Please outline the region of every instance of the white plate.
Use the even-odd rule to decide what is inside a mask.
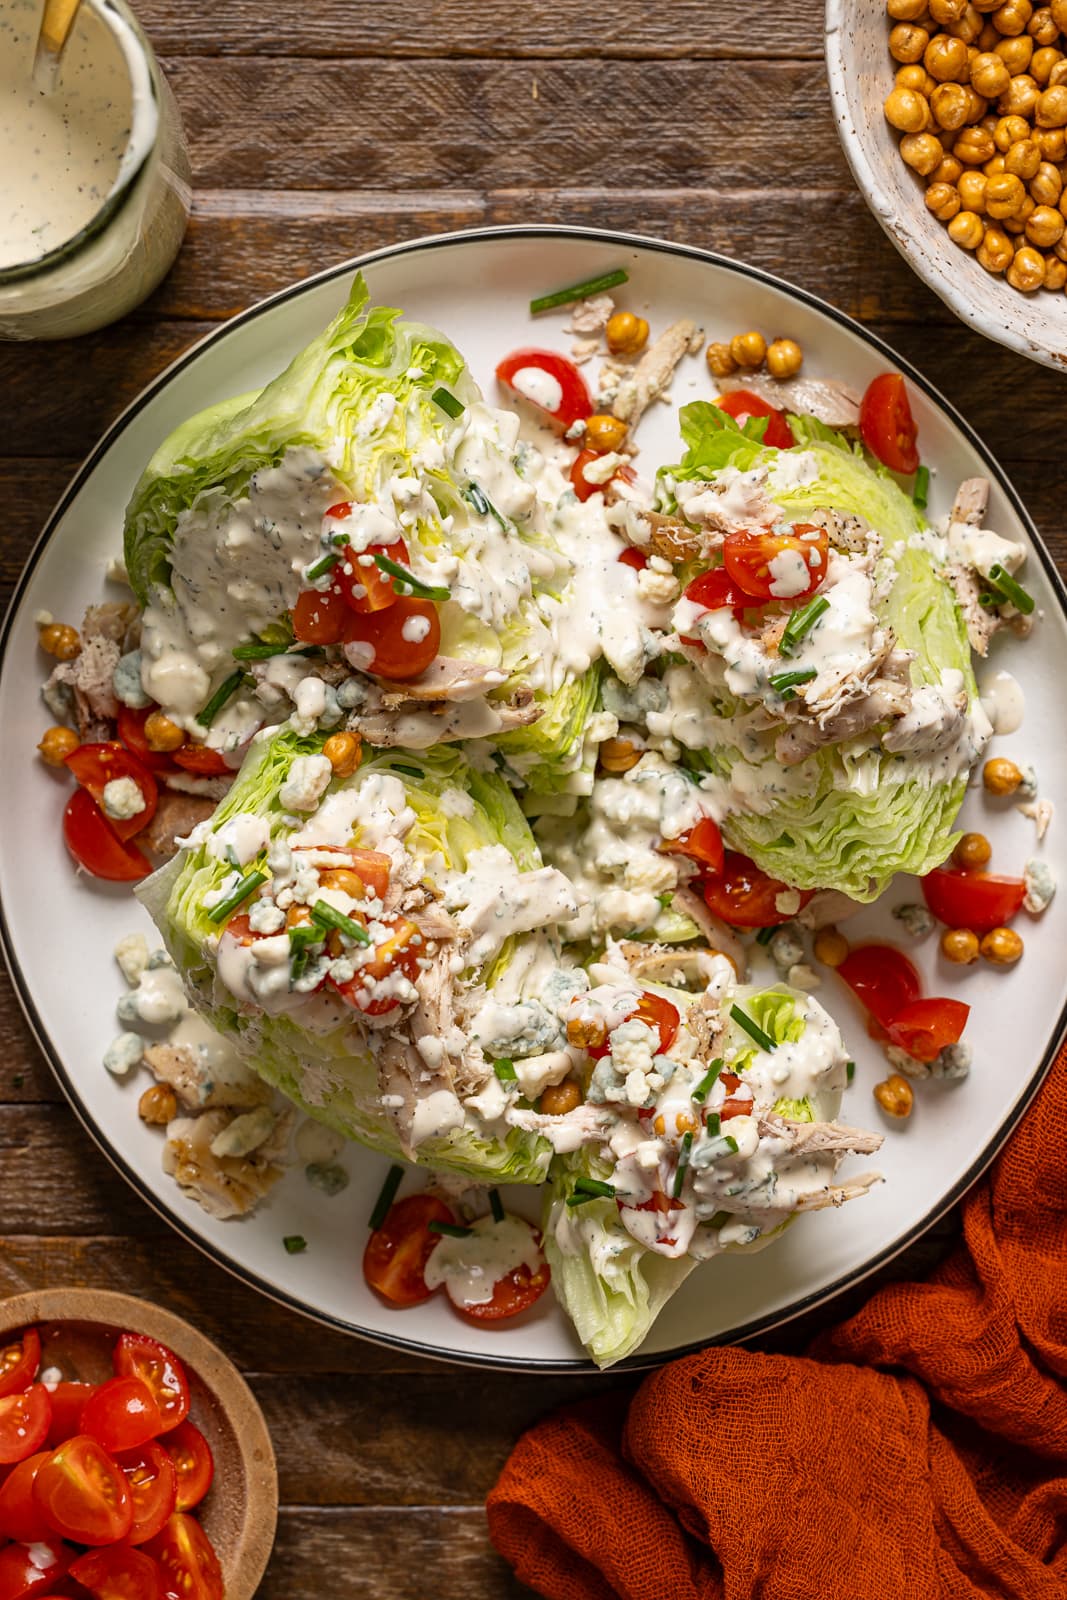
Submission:
[[[154,383],[113,427],[67,491],[30,559],[4,628],[0,728],[9,753],[0,858],[6,954],[26,1013],[76,1111],[99,1144],[140,1193],[197,1246],[262,1292],[332,1325],[424,1353],[475,1363],[579,1370],[589,1365],[550,1294],[525,1318],[492,1330],[467,1325],[439,1298],[412,1311],[389,1311],[365,1288],[359,1269],[367,1219],[387,1163],[353,1146],[346,1157],[353,1182],[338,1199],[321,1197],[294,1167],[259,1213],[238,1223],[214,1221],[185,1199],[160,1169],[160,1140],[135,1115],[142,1082],[119,1085],[101,1066],[122,984],[110,954],[118,937],[147,922],[127,893],[75,877],[59,839],[67,785],[30,756],[48,718],[37,693],[41,669],[33,619],[40,608],[77,623],[86,604],[99,598],[105,562],[118,548],[124,504],[145,461],[173,426],[207,404],[263,383],[321,329],[347,293],[354,267],[349,263],[284,292],[223,326]],[[935,938],[910,951],[934,992],[950,992],[972,1003],[973,1074],[958,1085],[922,1084],[910,1123],[889,1129],[880,1163],[888,1182],[845,1209],[805,1217],[760,1255],[726,1257],[696,1271],[665,1310],[635,1364],[773,1326],[869,1273],[928,1227],[974,1180],[1015,1125],[1049,1064],[1065,1023],[1067,892],[1055,899],[1039,927],[1022,920],[1027,954],[1013,972],[950,968],[938,957]],[[561,313],[530,323],[526,308],[530,296],[624,264],[631,274],[625,303],[648,314],[656,330],[680,315],[696,317],[716,339],[751,326],[799,339],[809,372],[836,376],[861,390],[876,372],[905,364],[838,312],[766,275],[693,249],[585,229],[489,229],[397,247],[363,258],[371,297],[438,325],[455,341],[490,395],[495,362],[510,348],[531,342],[567,349]],[[1027,691],[1024,729],[996,745],[1000,753],[1037,762],[1041,792],[1060,804],[1067,796],[1067,753],[1061,740],[1037,735],[1059,726],[1067,671],[1067,600],[1049,558],[1010,486],[966,426],[916,373],[909,372],[924,456],[937,466],[930,511],[943,514],[960,479],[978,473],[993,478],[990,525],[1034,548],[1025,578],[1037,597],[1040,620],[1031,641],[997,640],[996,665],[1009,667]],[[822,994],[845,1029],[859,1068],[843,1113],[851,1123],[880,1125],[870,1090],[886,1068],[844,986],[829,977]],[[977,790],[969,796],[964,817],[993,838],[995,868],[1014,874],[1036,850],[1033,823]],[[684,365],[672,399],[642,422],[640,442],[649,467],[678,456],[675,405],[712,393],[705,366],[696,359]],[[905,880],[848,929],[900,939],[888,905],[919,897],[915,883]],[[292,1233],[308,1238],[306,1253],[286,1256],[281,1240]],[[1055,824],[1044,852],[1057,868],[1061,836]]]

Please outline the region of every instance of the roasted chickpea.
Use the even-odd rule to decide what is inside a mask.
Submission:
[[[1049,8],[1057,28],[1063,32],[1067,33],[1067,0],[1049,0]]]
[[[1046,86],[1056,65],[1065,58],[1059,49],[1048,47],[1035,51],[1030,66],[1030,74],[1040,86]]]
[[[999,153],[983,165],[982,171],[987,179],[1002,175],[1005,171],[1005,157]]]
[[[569,1044],[581,1049],[598,1048],[607,1041],[607,1029],[603,1022],[594,1018],[584,1019],[579,1017],[568,1020],[566,1027],[566,1035]]]
[[[1036,206],[1024,223],[1026,235],[1031,244],[1042,249],[1052,248],[1064,234],[1065,220],[1059,210],[1049,205]]]
[[[800,371],[803,360],[803,353],[800,346],[794,340],[787,338],[777,338],[769,345],[766,357],[766,364],[769,372],[775,379],[784,380],[794,376]]]
[[[1058,291],[1064,288],[1067,283],[1067,263],[1061,260],[1053,253],[1045,255],[1045,279],[1043,287],[1047,290]]]
[[[904,64],[916,63],[923,59],[930,37],[926,30],[912,23],[899,23],[891,31],[889,37],[889,50],[894,59]]]
[[[813,952],[817,960],[828,967],[835,968],[839,967],[849,954],[850,946],[848,940],[836,927],[829,926],[819,930],[815,935],[813,943]]]
[[[909,1082],[899,1074],[892,1074],[885,1080],[874,1087],[873,1093],[876,1100],[885,1113],[894,1118],[903,1120],[910,1116],[914,1103],[914,1092]]]
[[[1058,84],[1044,90],[1036,100],[1035,117],[1038,127],[1049,128],[1057,128],[1067,126],[1067,84]]]
[[[936,81],[929,75],[921,64],[899,67],[895,75],[895,87],[912,90],[928,98],[936,86]]]
[[[580,1104],[582,1100],[581,1090],[577,1082],[572,1079],[568,1079],[557,1085],[549,1085],[542,1092],[539,1103],[540,1113],[552,1116],[566,1115]]]
[[[1029,138],[1021,138],[1011,145],[1005,155],[1005,170],[1023,180],[1028,181],[1035,175],[1041,163],[1041,152],[1035,141]]]
[[[920,133],[928,125],[931,107],[925,98],[918,91],[900,88],[894,88],[887,97],[884,104],[884,114],[887,120],[892,126],[905,133]]]
[[[953,156],[947,154],[929,176],[929,183],[937,182],[946,183],[952,186],[956,186],[964,170],[961,163]]]
[[[993,965],[1011,965],[1020,959],[1024,948],[1022,939],[1014,930],[1006,927],[994,928],[982,938],[980,946],[981,955]]]
[[[947,25],[947,31],[955,37],[962,39],[969,46],[975,45],[982,31],[983,26],[981,16],[973,5],[968,2],[958,20]]]
[[[962,82],[969,78],[969,67],[967,47],[962,41],[947,34],[942,33],[934,36],[925,47],[922,60],[926,70],[939,82],[957,81]]]
[[[603,770],[610,773],[623,773],[635,766],[641,757],[641,751],[628,739],[611,738],[604,741],[599,748],[599,763]]]
[[[887,13],[895,22],[914,22],[928,11],[926,0],[887,0]]]
[[[988,179],[983,173],[973,169],[967,169],[962,172],[958,182],[958,187],[964,211],[975,212],[981,214],[985,212],[985,198]]]
[[[1033,41],[1028,35],[1017,38],[1003,38],[994,46],[994,52],[1002,59],[1012,77],[1027,72],[1034,48]]]
[[[992,225],[986,227],[983,239],[977,250],[977,259],[984,269],[994,274],[1004,273],[1014,258],[1014,249],[1009,235],[1002,229]]]
[[[50,766],[58,767],[63,765],[67,756],[79,747],[81,741],[77,733],[69,727],[57,725],[47,729],[37,747],[43,761]]]
[[[1028,118],[1032,115],[1041,92],[1033,78],[1027,74],[1021,74],[1013,77],[1008,89],[997,101],[997,109],[1004,115],[1018,115]]]
[[[138,1103],[138,1113],[142,1121],[151,1126],[165,1126],[176,1117],[178,1109],[177,1097],[173,1088],[166,1084],[158,1083],[143,1091]]]
[[[150,713],[145,721],[143,729],[144,737],[149,749],[158,753],[169,753],[181,748],[186,743],[186,735],[183,729],[158,709]]]
[[[1067,82],[1067,60],[1058,63],[1054,66],[1049,76],[1048,86],[1057,86]]]
[[[1038,49],[1055,45],[1059,36],[1059,31],[1049,6],[1042,6],[1034,11],[1026,30]]]
[[[1054,246],[1054,254],[1062,261],[1067,262],[1067,234]],[[1065,201],[1061,201],[1061,209],[1067,202],[1067,198]]]
[[[366,898],[366,886],[363,880],[353,868],[330,868],[320,873],[320,883],[323,888],[337,890],[358,901]]]
[[[982,776],[983,785],[987,792],[999,797],[1012,795],[1022,783],[1023,775],[1018,765],[1009,759],[1001,757],[989,759],[984,765]]]
[[[336,777],[350,777],[359,767],[362,757],[362,738],[358,732],[345,731],[333,734],[325,741],[322,752],[330,763]]]
[[[646,319],[626,311],[614,313],[609,319],[605,331],[606,340],[610,351],[614,354],[634,354],[641,350],[647,342],[649,335],[649,325]]]
[[[294,903],[286,911],[286,928],[290,928],[310,925],[312,920],[310,910],[306,904]]]
[[[737,371],[737,363],[732,356],[729,344],[722,342],[710,342],[706,351],[706,362],[713,377],[729,377]]]
[[[993,157],[996,150],[993,135],[986,129],[979,127],[971,127],[963,130],[957,139],[953,148],[953,153],[964,165],[979,166]],[[929,139],[929,134],[914,136],[923,139]]]
[[[1038,146],[1043,159],[1058,164],[1067,159],[1067,129],[1060,128],[1056,129],[1034,129],[1034,139]]]
[[[1007,280],[1012,287],[1023,293],[1031,293],[1042,287],[1045,280],[1045,262],[1041,252],[1030,246],[1025,245],[1016,251],[1014,258],[1006,273]]]
[[[962,128],[969,120],[971,107],[970,91],[959,83],[946,83],[938,85],[927,102],[934,121],[941,128],[952,131]]]
[[[970,964],[978,959],[980,948],[979,938],[971,929],[947,929],[940,939],[940,948],[946,959],[954,964]]]
[[[970,69],[970,82],[978,94],[988,99],[994,99],[1000,96],[1008,87],[1011,75],[1002,57],[995,52],[982,52],[972,61]]]
[[[986,192],[986,210],[988,215],[998,220],[1002,220],[1015,214],[1027,194],[1020,178],[1012,174],[1006,172],[1001,174],[988,176]]]
[[[738,366],[753,369],[758,368],[764,361],[767,350],[766,342],[762,334],[755,330],[733,336],[730,342],[730,352]]]
[[[1042,162],[1030,183],[1029,188],[1030,195],[1038,206],[1056,206],[1063,191],[1063,180],[1057,166],[1049,162]]]
[[[958,22],[963,16],[966,9],[967,0],[929,0],[929,10],[932,20],[940,26],[945,27],[952,23]]]
[[[1001,153],[1006,153],[1014,143],[1028,139],[1031,134],[1031,125],[1023,118],[1016,115],[999,117],[994,121],[993,134],[996,147]]]
[[[947,223],[961,210],[960,192],[952,185],[940,183],[933,183],[927,188],[924,199],[927,209],[939,220]]]
[[[1005,231],[1015,237],[1024,233],[1026,224],[1035,207],[1032,199],[1026,194],[1019,208],[1012,216],[1002,219],[1001,224]],[[1016,249],[1020,248],[1016,244]]]
[[[977,832],[967,832],[958,841],[953,853],[953,859],[960,868],[976,868],[985,866],[991,858],[991,846],[985,835]]]
[[[1002,37],[991,21],[986,21],[975,43],[976,47],[983,53],[993,51]]]
[[[618,450],[624,444],[627,434],[627,425],[619,419],[606,413],[597,413],[586,419],[586,426],[583,442],[588,448],[603,452]]]
[[[1023,33],[1032,17],[1033,8],[1030,0],[1006,0],[992,14],[992,19],[999,32],[1006,36],[1015,36]]]
[[[70,625],[52,622],[41,627],[38,634],[38,642],[42,650],[62,661],[72,660],[81,653],[81,641],[77,630]]]
[[[984,228],[981,216],[970,210],[960,211],[948,224],[948,233],[955,243],[968,250],[975,250],[982,244],[984,236]]]

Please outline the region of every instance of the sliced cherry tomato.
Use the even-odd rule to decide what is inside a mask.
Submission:
[[[894,472],[911,475],[918,469],[920,459],[917,447],[917,427],[912,414],[904,381],[899,373],[884,373],[872,380],[865,392],[860,405],[859,427],[863,441],[880,462]]]
[[[716,403],[742,427],[752,417],[769,418],[762,442],[767,446],[783,449],[790,448],[796,443],[783,410],[776,408],[767,401],[751,391],[739,389],[720,396]]]
[[[0,1349],[0,1397],[24,1390],[29,1387],[37,1373],[40,1362],[40,1339],[36,1328],[30,1328],[17,1340]]]
[[[167,1347],[146,1335],[127,1332],[120,1336],[113,1353],[113,1368],[117,1376],[136,1376],[143,1380],[152,1392],[162,1420],[160,1432],[168,1432],[184,1421],[189,1412],[190,1396],[188,1382],[181,1362]]]
[[[155,1537],[178,1506],[178,1476],[176,1464],[169,1451],[170,1441],[179,1430],[174,1430],[167,1437],[167,1447],[154,1440],[149,1440],[136,1450],[119,1452],[115,1458],[126,1478],[133,1507],[133,1522],[126,1539],[130,1545],[139,1545]],[[192,1426],[184,1422],[179,1428]]]
[[[742,928],[757,928],[775,926],[791,920],[796,914],[796,910],[786,912],[778,909],[777,897],[790,892],[789,886],[772,878],[741,853],[727,849],[721,873],[704,879],[702,887],[705,902],[712,913],[728,924]],[[798,891],[801,909],[811,900],[814,890]]]
[[[621,1199],[617,1199],[616,1203],[619,1210],[627,1209],[654,1212],[666,1217],[673,1211],[684,1210],[684,1205],[679,1201],[674,1200],[667,1196],[663,1190],[655,1189],[647,1199],[638,1203],[629,1203]]]
[[[707,867],[715,874],[721,873],[724,865],[724,848],[720,829],[711,817],[703,817],[693,828],[672,839],[663,839],[659,847],[661,853],[680,855]]]
[[[137,758],[115,740],[81,745],[66,758],[65,764],[97,803],[111,828],[120,840],[126,841],[145,827],[154,816],[158,800],[158,788],[153,776]],[[108,783],[130,779],[140,791],[144,804],[141,810],[129,818],[113,818],[104,809],[104,796]]]
[[[388,889],[391,866],[391,858],[383,853],[359,847],[343,847],[323,845],[297,845],[293,846],[294,851],[313,849],[320,853],[325,851],[337,856],[337,868],[350,867],[363,882],[368,891],[379,898],[384,898]]]
[[[617,478],[632,484],[637,482],[636,473],[626,464],[618,466],[608,479],[599,482],[591,480],[586,476],[586,468],[594,461],[602,457],[605,452],[588,449],[583,449],[572,464],[569,475],[571,484],[579,501],[585,502],[596,492],[604,492],[610,483],[614,482]]]
[[[982,872],[937,868],[922,879],[922,891],[928,907],[937,919],[952,929],[966,928],[981,936],[1010,922],[1021,910],[1026,888],[1022,880]]]
[[[628,547],[619,554],[618,559],[619,563],[629,566],[635,570],[645,570],[648,565],[648,559],[643,552],[634,547]]]
[[[94,1386],[87,1382],[59,1382],[49,1392],[52,1414],[47,1440],[48,1448],[52,1450],[81,1431],[80,1425],[81,1413],[87,1401],[94,1392]]]
[[[27,1389],[10,1394],[0,1399],[0,1464],[9,1464],[21,1461],[40,1450],[46,1441],[51,1417],[51,1408],[47,1390],[39,1383],[34,1383]]]
[[[455,1216],[446,1204],[435,1195],[424,1192],[406,1197],[394,1203],[381,1227],[372,1232],[366,1246],[363,1259],[363,1272],[366,1282],[375,1292],[392,1305],[406,1307],[428,1300],[432,1292],[425,1283],[425,1266],[440,1237],[427,1228],[431,1221],[455,1225]]]
[[[496,376],[505,387],[532,406],[552,428],[562,434],[577,421],[586,419],[593,411],[592,398],[581,372],[572,362],[556,352],[532,348],[523,348],[507,356],[496,368]]]
[[[736,585],[753,599],[764,602],[776,599],[792,601],[807,599],[827,577],[828,537],[825,529],[798,523],[790,534],[777,534],[766,531],[729,533],[723,543],[724,568]]]
[[[229,765],[220,751],[200,744],[188,743],[172,753],[172,758],[176,764],[184,770],[196,776],[210,777],[215,776],[234,776],[235,769]]]
[[[174,1464],[177,1481],[177,1493],[176,1510],[187,1511],[199,1504],[210,1488],[214,1474],[214,1460],[209,1444],[198,1428],[187,1420],[167,1435],[164,1445]]]
[[[153,772],[173,771],[172,753],[153,751],[149,746],[144,731],[144,725],[148,718],[160,708],[153,705],[138,710],[120,704],[117,716],[117,734],[123,745],[148,769]]]
[[[649,991],[643,991],[637,1005],[627,1016],[625,1020],[637,1019],[658,1030],[658,1053],[665,1054],[670,1048],[677,1034],[680,1021],[679,1011],[665,998]],[[588,1053],[595,1059],[601,1059],[610,1052],[610,1041],[601,1045],[588,1047]]]
[[[755,601],[736,584],[723,566],[700,574],[689,583],[684,592],[684,597],[694,604],[709,610],[731,609],[736,620],[743,621],[745,610],[762,603]],[[699,637],[681,635],[682,644],[706,652],[706,647]]]
[[[238,913],[231,917],[225,924],[223,931],[244,947],[250,946],[263,936],[252,930],[249,916],[244,913]]]
[[[45,1600],[46,1596],[65,1575],[74,1552],[59,1541],[50,1537],[45,1540],[10,1544],[0,1550],[0,1600]]]
[[[94,1437],[109,1453],[136,1449],[161,1431],[163,1420],[153,1392],[140,1376],[117,1376],[99,1385],[86,1403],[81,1418],[81,1433]]]
[[[363,554],[370,560],[364,561],[360,553],[347,546],[342,551],[342,560],[333,570],[334,587],[340,591],[347,605],[356,613],[366,614],[388,609],[399,598],[394,589],[394,579],[392,575],[380,569],[373,559],[375,555],[382,555],[407,568],[410,559],[406,544],[402,539],[387,545],[371,545]]]
[[[71,1565],[69,1576],[75,1579],[96,1600],[165,1600],[166,1593],[162,1571],[158,1563],[142,1551],[120,1545],[91,1551],[78,1557]]]
[[[953,999],[937,997],[909,1003],[901,1009],[887,1028],[888,1040],[921,1061],[932,1062],[947,1045],[956,1043],[962,1036],[970,1011],[970,1006]]]
[[[420,676],[437,656],[440,647],[441,631],[438,613],[434,602],[401,596],[387,610],[361,615],[350,614],[345,633],[346,643],[370,646],[365,665],[362,650],[348,658],[362,670],[387,680],[404,682]]]
[[[368,1015],[384,1015],[399,1003],[397,997],[375,996],[366,979],[380,981],[397,971],[412,982],[420,970],[418,964],[421,946],[413,942],[418,936],[418,927],[402,915],[384,921],[391,930],[389,938],[377,946],[375,956],[359,968],[346,983],[338,983],[331,976],[327,980],[346,1003]]]
[[[93,876],[109,881],[134,882],[148,875],[151,869],[148,859],[136,845],[124,843],[116,836],[108,821],[87,790],[79,788],[71,796],[64,811],[63,832],[66,845],[77,864]]]
[[[294,637],[300,642],[324,645],[338,643],[343,639],[351,610],[335,584],[325,591],[306,590],[299,595],[291,613]]]
[[[158,1562],[163,1571],[165,1592],[169,1599],[172,1594],[183,1600],[224,1600],[224,1583],[220,1563],[207,1535],[198,1521],[185,1513],[176,1512],[171,1517],[160,1535],[144,1549]]]
[[[122,1471],[97,1441],[85,1435],[77,1435],[52,1452],[38,1470],[34,1485],[34,1500],[55,1533],[76,1542],[94,1546],[114,1543],[127,1538],[133,1519],[132,1500]]]
[[[51,1539],[52,1529],[36,1504],[33,1494],[33,1486],[39,1467],[48,1458],[49,1452],[44,1450],[30,1456],[15,1465],[0,1486],[0,1539],[8,1538],[27,1543]]]
[[[467,1318],[475,1322],[500,1321],[519,1315],[536,1302],[548,1287],[551,1275],[548,1263],[541,1258],[535,1269],[522,1262],[494,1283],[491,1299],[483,1304],[452,1304]],[[531,1226],[530,1231],[540,1246],[540,1234]]]
[[[888,1028],[902,1010],[921,997],[921,981],[915,967],[901,951],[890,945],[872,943],[853,947],[846,958],[836,970],[882,1027]]]

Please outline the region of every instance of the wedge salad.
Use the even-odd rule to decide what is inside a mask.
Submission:
[[[571,355],[527,344],[501,359],[492,404],[444,334],[369,303],[361,277],[332,324],[269,385],[194,416],[159,447],[132,494],[125,525],[124,597],[92,607],[79,631],[42,613],[39,642],[56,660],[43,694],[56,720],[38,748],[75,779],[62,827],[76,864],[99,879],[133,882],[163,941],[153,955],[138,935],[118,952],[129,987],[106,1064],[116,1076],[151,1069],[140,1114],[165,1131],[164,1162],[188,1194],[221,1217],[250,1210],[290,1163],[293,1106],[304,1114],[296,1156],[327,1194],[349,1181],[339,1156],[352,1140],[394,1159],[363,1252],[366,1281],[397,1309],[445,1291],[460,1314],[485,1323],[524,1313],[550,1285],[593,1359],[606,1366],[637,1350],[661,1308],[700,1261],[766,1246],[803,1212],[840,1205],[881,1180],[867,1164],[884,1136],[838,1118],[854,1065],[833,1013],[834,993],[859,997],[892,1071],[875,1092],[880,1125],[903,1126],[920,1078],[967,1076],[966,1003],[924,993],[915,967],[896,945],[851,944],[837,926],[904,872],[923,879],[923,902],[904,908],[905,940],[943,925],[947,959],[1012,965],[1023,948],[1012,921],[1047,906],[1056,885],[1039,860],[1018,877],[994,875],[985,838],[955,831],[962,798],[994,732],[971,667],[999,629],[1028,633],[1034,604],[1019,578],[1026,549],[984,526],[988,484],[968,480],[941,526],[925,517],[928,478],[902,378],[882,373],[860,397],[832,379],[801,377],[798,346],[750,332],[705,350],[718,397],[681,406],[675,460],[649,463],[637,447],[641,417],[706,348],[695,320],[657,330],[612,299],[627,283],[622,270],[534,301],[531,311],[570,307]],[[1039,803],[1027,774],[990,760],[985,787]],[[540,1226],[505,1208],[497,1184],[541,1189]]]

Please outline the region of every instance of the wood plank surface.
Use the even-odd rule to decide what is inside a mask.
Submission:
[[[669,6],[614,0],[614,4],[439,0],[417,9],[404,0],[227,0],[138,0],[137,11],[162,56],[187,126],[195,186],[193,221],[175,269],[148,303],[118,326],[70,345],[1,345],[0,586],[9,593],[47,513],[103,430],[148,381],[223,319],[289,283],[363,252],[433,232],[536,220],[630,230],[711,248],[790,278],[867,324],[938,384],[999,455],[1059,561],[1067,564],[1062,482],[1063,379],[968,332],[918,280],[887,241],[854,186],[838,145],[822,69],[822,0],[673,0]],[[517,1434],[547,1408],[629,1379],[563,1379],[454,1369],[325,1330],[249,1291],[179,1237],[115,1173],[66,1105],[4,978],[0,982],[0,1296],[47,1284],[80,1283],[132,1291],[187,1315],[236,1359],[260,1399],[276,1442],[283,1505],[276,1548],[260,1600],[300,1600],[317,1593],[376,1600],[515,1600],[524,1593],[489,1547],[481,1502]],[[870,1287],[865,1286],[759,1343],[793,1351],[831,1317],[855,1309]],[[924,1271],[951,1247],[958,1226],[951,1216],[880,1277]]]

